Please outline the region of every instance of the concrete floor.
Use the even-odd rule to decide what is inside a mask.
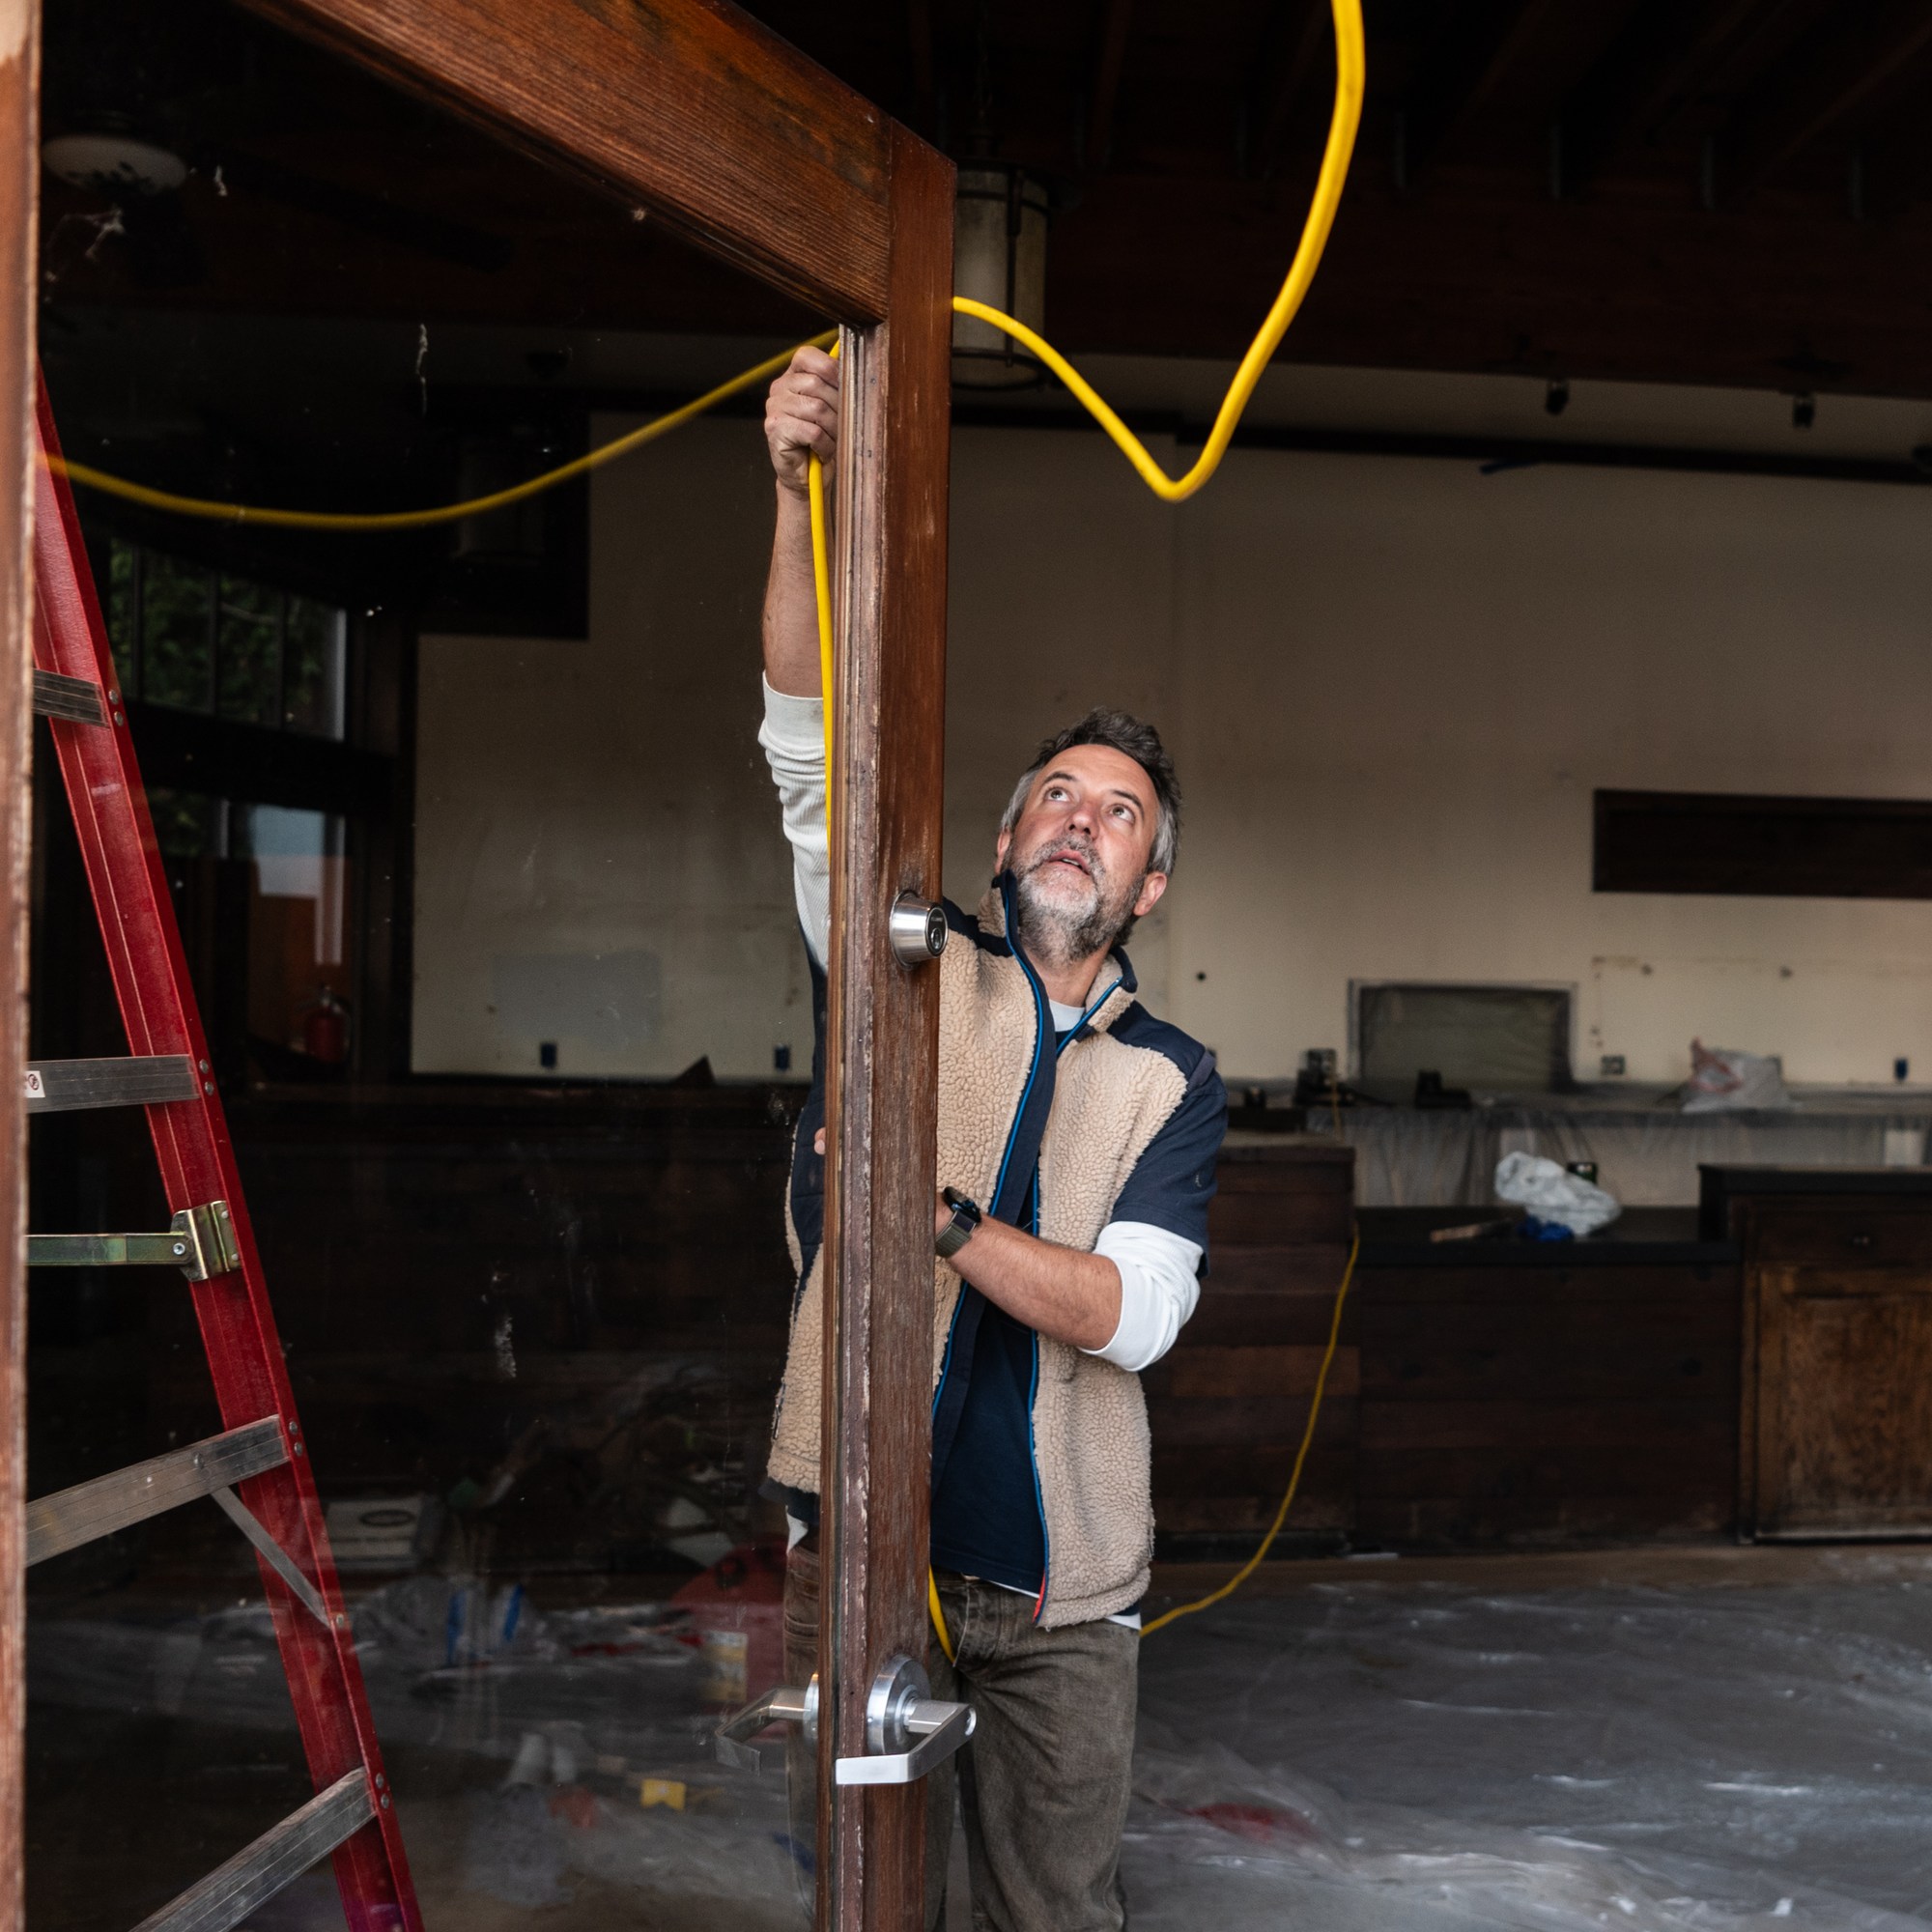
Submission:
[[[1271,1564],[1238,1599],[1157,1634],[1143,1653],[1143,1726],[1125,1863],[1135,1932],[1478,1928],[1727,1928],[1782,1923],[1879,1931],[1932,1919],[1932,1549],[1706,1549],[1494,1559]],[[788,1839],[781,1773],[753,1779],[708,1763],[701,1659],[655,1629],[648,1606],[547,1611],[486,1668],[441,1669],[431,1583],[413,1604],[362,1606],[357,1630],[428,1925],[471,1931],[802,1926],[802,1864]],[[258,1613],[119,1596],[37,1614],[30,1634],[29,1918],[39,1932],[121,1932],[307,1795],[278,1672]],[[299,1882],[253,1921],[275,1932],[322,1932],[342,1922],[326,1871]],[[1163,1572],[1155,1598],[1184,1598],[1225,1571]],[[639,1804],[642,1776],[683,1787],[684,1810]]]

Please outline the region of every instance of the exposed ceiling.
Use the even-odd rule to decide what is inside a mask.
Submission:
[[[1327,262],[1284,355],[1303,362],[1932,396],[1932,7],[1923,0],[1369,0],[1369,97],[1359,150]],[[47,131],[55,134],[119,120],[182,154],[196,170],[174,194],[125,206],[50,182],[43,229],[46,293],[53,303],[781,333],[804,322],[789,303],[694,255],[611,203],[213,0],[47,0]],[[1047,296],[1049,331],[1067,351],[1232,356],[1256,326],[1298,233],[1327,114],[1332,50],[1326,0],[758,0],[767,24],[957,156],[987,152],[1042,170],[1057,190]]]
[[[1298,361],[1932,394],[1932,8],[1922,0],[1367,0],[1368,97],[1356,162],[1323,271],[1284,353]],[[1315,171],[1333,82],[1328,0],[1095,0],[1054,6],[949,0],[754,0],[753,13],[956,156],[981,148],[1048,171],[1068,202],[1054,227],[1049,290],[1050,331],[1069,348],[1231,355],[1246,343],[1293,248]]]

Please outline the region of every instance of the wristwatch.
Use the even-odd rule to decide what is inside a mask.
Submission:
[[[982,1219],[980,1208],[957,1190],[949,1186],[942,1190],[942,1198],[953,1210],[951,1220],[935,1238],[935,1255],[941,1259],[950,1259],[963,1248]]]

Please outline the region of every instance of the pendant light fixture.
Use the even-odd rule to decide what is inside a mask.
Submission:
[[[999,309],[1043,334],[1048,202],[1046,182],[1014,165],[974,158],[959,164],[955,198],[954,292]],[[983,389],[1009,389],[1034,385],[1043,379],[1041,364],[1002,331],[970,316],[953,316],[953,379],[955,385]]]

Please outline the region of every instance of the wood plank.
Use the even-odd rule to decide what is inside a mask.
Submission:
[[[1345,1241],[1325,1241],[1298,1244],[1244,1244],[1215,1239],[1210,1246],[1203,1300],[1231,1293],[1309,1293],[1331,1300],[1340,1285],[1349,1251]]]
[[[1270,1516],[1285,1489],[1293,1467],[1296,1444],[1270,1444],[1252,1451],[1179,1446],[1167,1450],[1155,1442],[1152,1482],[1157,1524],[1163,1520],[1159,1498],[1259,1497],[1266,1500]],[[1353,1492],[1355,1477],[1353,1405],[1339,1404],[1331,1415],[1326,1408],[1303,1476],[1310,1491]]]
[[[561,0],[543,11],[541,32],[522,0],[246,0],[256,10],[480,124],[493,134],[666,217],[698,246],[847,322],[870,322],[885,314],[891,247],[888,213],[890,125],[879,110],[733,7],[663,0]]]
[[[1272,1522],[1279,1496],[1156,1495],[1152,1501],[1158,1537],[1218,1535],[1261,1538]],[[1314,1533],[1350,1532],[1356,1523],[1357,1508],[1352,1477],[1345,1470],[1320,1470],[1311,1463],[1275,1548],[1293,1548],[1296,1540]]]
[[[1463,1306],[1362,1303],[1357,1323],[1363,1346],[1391,1355],[1408,1351],[1585,1348],[1605,1345],[1735,1345],[1738,1332],[1737,1309],[1727,1300],[1698,1299],[1618,1302],[1553,1301],[1539,1305],[1479,1303]]]
[[[1726,1508],[1735,1480],[1735,1446],[1730,1440],[1713,1441],[1704,1455],[1690,1456],[1673,1446],[1520,1450],[1406,1451],[1390,1454],[1365,1451],[1358,1465],[1358,1488],[1364,1504],[1449,1498],[1561,1506],[1571,1501],[1644,1496],[1684,1498],[1688,1507]]]
[[[1354,1150],[1338,1144],[1291,1141],[1279,1146],[1255,1145],[1250,1141],[1224,1148],[1217,1170],[1217,1182],[1225,1191],[1244,1193],[1353,1195]]]
[[[1862,1201],[1851,1196],[1814,1204],[1760,1206],[1752,1211],[1749,1255],[1754,1266],[1802,1267],[1861,1272],[1883,1268],[1932,1269],[1932,1196],[1916,1207],[1908,1201]]]
[[[1730,1529],[1729,1507],[1679,1497],[1626,1496],[1567,1500],[1552,1507],[1540,1501],[1451,1498],[1364,1499],[1358,1512],[1354,1535],[1360,1544],[1421,1549],[1465,1548],[1487,1545],[1531,1548],[1653,1540],[1707,1540]]]
[[[1257,1246],[1335,1245],[1346,1251],[1350,1236],[1352,1221],[1352,1193],[1343,1189],[1302,1190],[1247,1190],[1227,1185],[1225,1179],[1240,1171],[1223,1168],[1224,1182],[1208,1208],[1208,1238],[1210,1257],[1224,1247]]]
[[[1794,157],[1820,141],[1850,131],[1889,95],[1895,105],[1900,82],[1918,72],[1932,43],[1932,12],[1919,0],[1877,0],[1877,4],[1832,10],[1810,34],[1800,40],[1738,108],[1720,133],[1719,180],[1722,193],[1751,193]]]
[[[1235,1293],[1214,1288],[1211,1278],[1197,1309],[1182,1332],[1186,1347],[1258,1344],[1323,1346],[1329,1332],[1335,1298],[1333,1288],[1315,1293]],[[1352,1300],[1345,1311],[1342,1334],[1345,1345],[1355,1339],[1355,1317]]]
[[[1492,1447],[1641,1449],[1662,1441],[1686,1446],[1732,1440],[1732,1411],[1727,1404],[1649,1401],[1608,1402],[1579,1407],[1565,1402],[1515,1401],[1390,1403],[1365,1400],[1362,1405],[1362,1454],[1398,1450],[1488,1449]]]
[[[819,1924],[838,1932],[905,1932],[922,1915],[924,1787],[837,1787],[832,1759],[865,1750],[867,1694],[874,1672],[894,1653],[923,1657],[927,1639],[930,1338],[939,977],[935,967],[901,968],[887,941],[889,908],[903,889],[938,898],[943,772],[953,168],[944,156],[895,126],[891,143],[892,249],[886,322],[845,341],[845,460],[839,465],[840,625],[832,815],[833,873],[827,1249],[833,1280],[825,1299],[828,1390],[821,1486],[827,1590],[820,1642]]]
[[[1151,1405],[1196,1398],[1261,1397],[1305,1397],[1313,1392],[1325,1349],[1321,1346],[1249,1345],[1229,1347],[1178,1347],[1143,1376],[1143,1384]],[[1353,1396],[1358,1387],[1358,1354],[1353,1348],[1338,1348],[1325,1387],[1329,1396]],[[1242,1440],[1239,1431],[1231,1421],[1229,1439]]]
[[[1506,1399],[1533,1389],[1539,1399],[1581,1404],[1635,1400],[1686,1400],[1735,1404],[1740,1380],[1735,1332],[1728,1341],[1691,1352],[1678,1347],[1603,1344],[1581,1349],[1522,1348],[1392,1354],[1365,1348],[1360,1358],[1361,1388],[1368,1399],[1387,1403]]]
[[[39,0],[0,5],[0,1932],[18,1932],[23,1922],[24,1556],[26,1280],[24,1270],[26,1124],[22,1098],[27,1051],[32,672],[31,519],[34,496],[32,420],[37,275]]]
[[[1308,1417],[1308,1393],[1244,1390],[1210,1396],[1170,1396],[1149,1400],[1150,1427],[1152,1439],[1161,1451],[1198,1448],[1223,1448],[1244,1457],[1257,1446],[1293,1446],[1298,1444]],[[1339,1387],[1333,1375],[1323,1404],[1325,1420],[1330,1403],[1338,1405],[1353,1397],[1352,1377],[1349,1386]]]
[[[1715,1305],[1739,1296],[1742,1272],[1735,1264],[1691,1264],[1681,1267],[1524,1264],[1487,1266],[1473,1263],[1466,1266],[1362,1268],[1356,1293],[1365,1311],[1395,1305],[1461,1307],[1464,1305],[1512,1306],[1532,1310],[1595,1303],[1634,1306],[1680,1299],[1686,1304],[1701,1300]]]

